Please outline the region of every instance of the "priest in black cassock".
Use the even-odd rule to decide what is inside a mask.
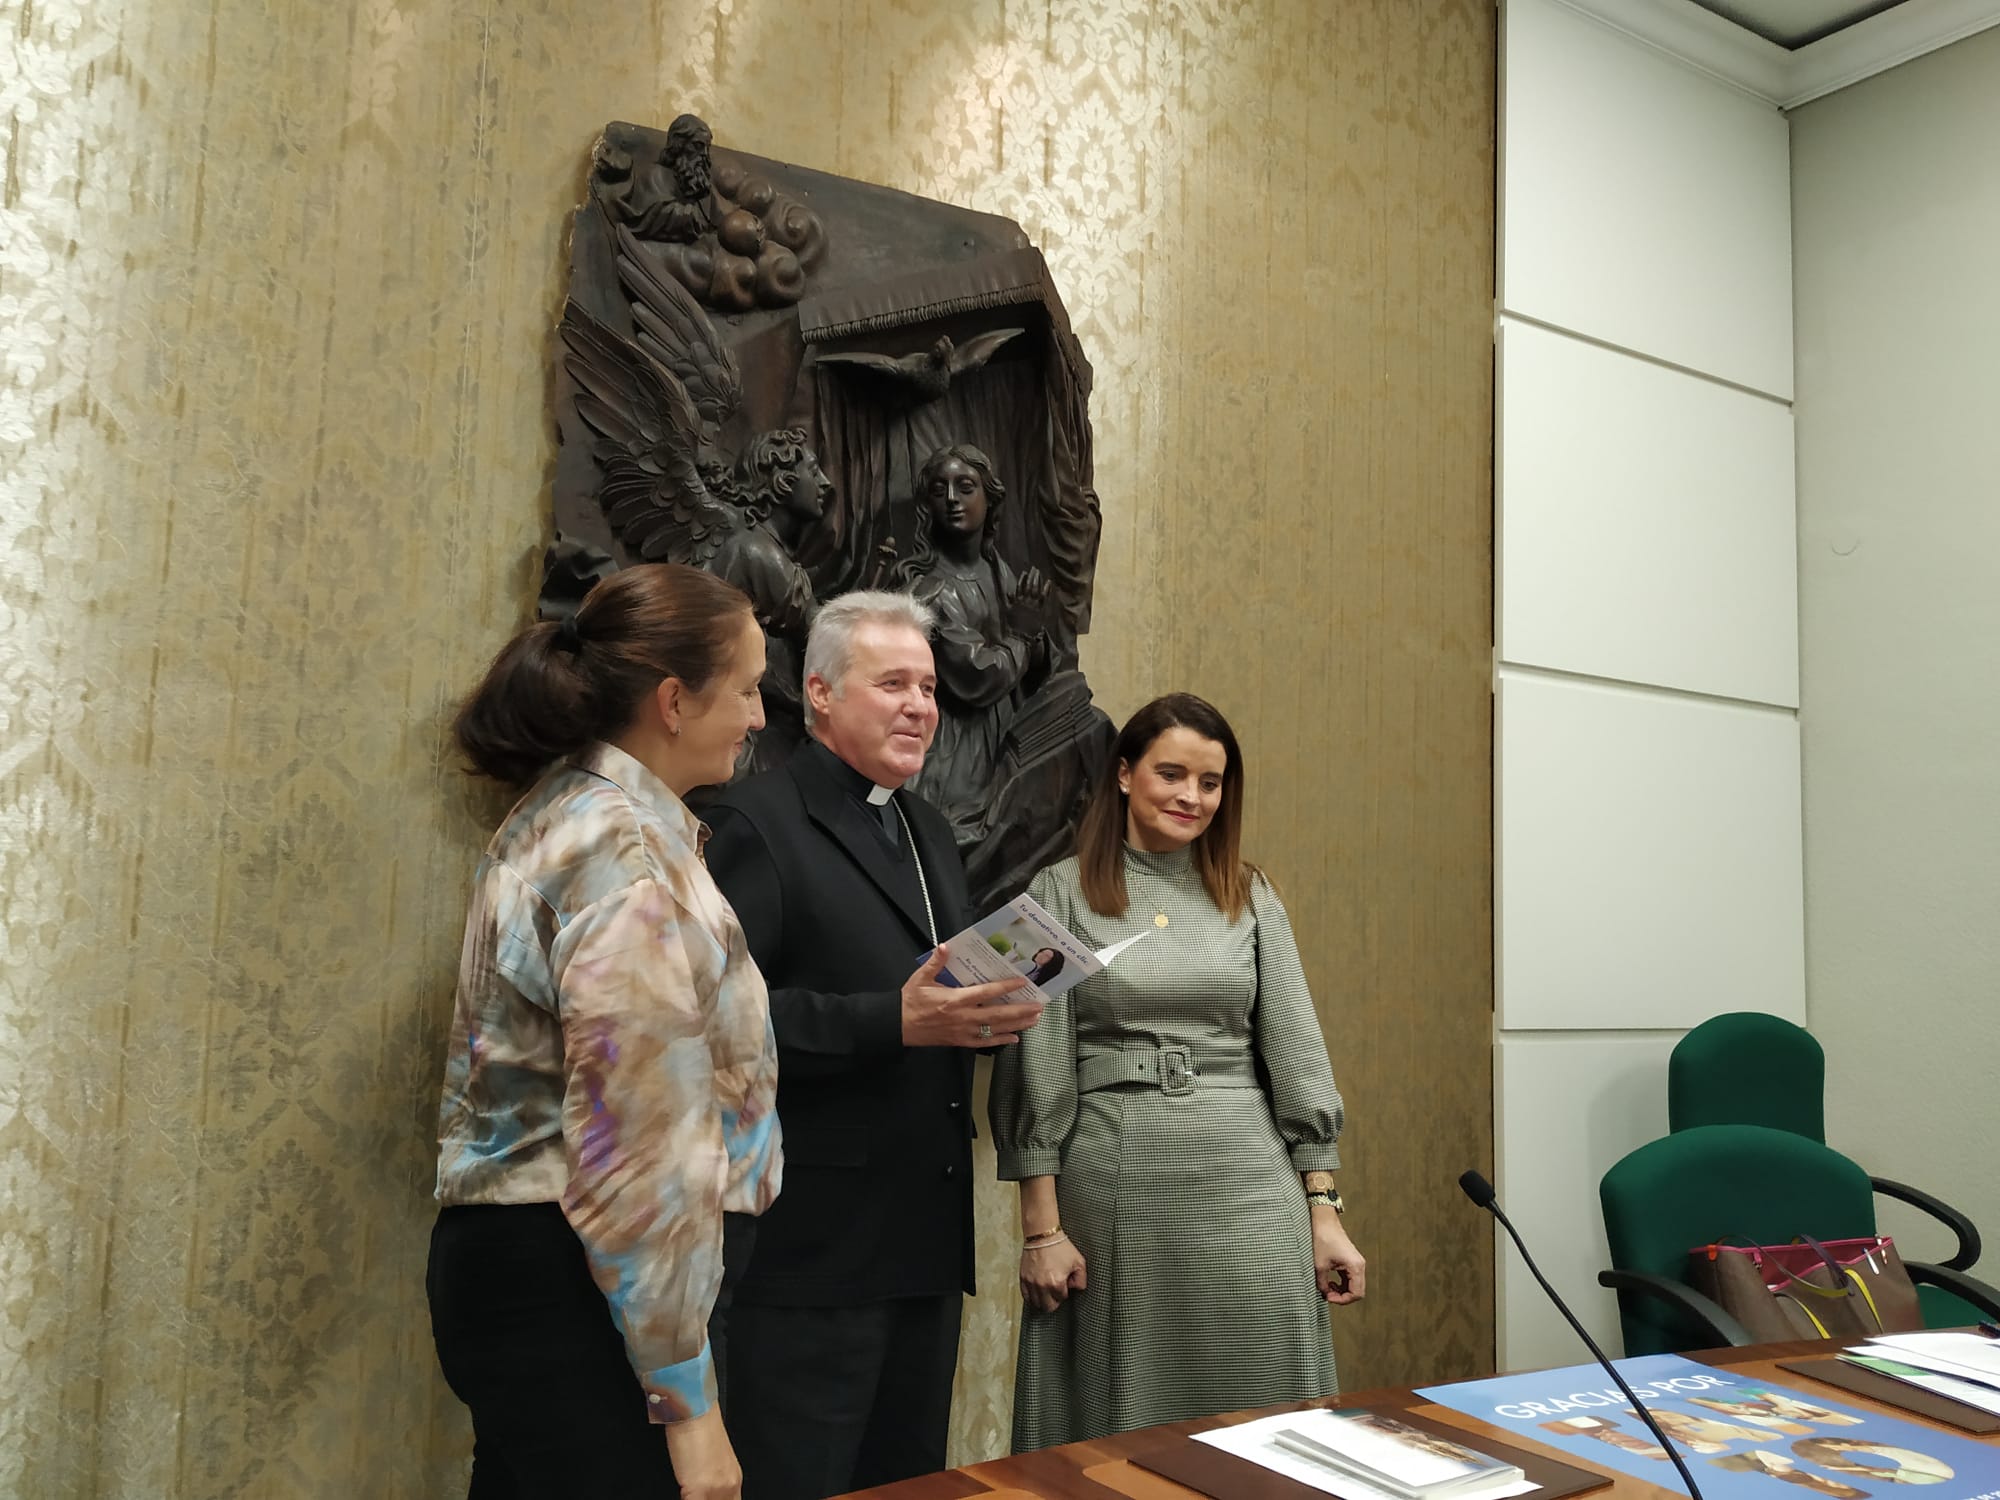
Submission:
[[[728,788],[708,809],[707,865],[734,909],[769,988],[779,1056],[778,1112],[786,1151],[783,1191],[758,1224],[756,1246],[730,1312],[727,1423],[744,1475],[744,1500],[813,1500],[942,1469],[963,1296],[973,1290],[971,1095],[973,1050],[1012,1043],[1042,1009],[1012,994],[1025,980],[962,988],[938,984],[939,944],[975,919],[949,824],[931,804],[901,787],[920,771],[939,723],[929,610],[905,593],[853,593],[827,603],[816,616],[807,647],[803,680],[810,739],[786,764]]]

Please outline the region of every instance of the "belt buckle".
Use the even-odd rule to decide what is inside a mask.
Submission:
[[[1182,1096],[1194,1092],[1198,1075],[1190,1047],[1178,1045],[1160,1048],[1158,1052],[1158,1080],[1162,1094],[1168,1096]]]

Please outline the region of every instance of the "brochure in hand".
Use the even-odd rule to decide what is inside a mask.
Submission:
[[[1099,971],[1146,933],[1094,953],[1025,893],[946,941],[948,959],[937,980],[945,986],[964,987],[1025,976],[1041,999],[1054,998]],[[1008,1000],[1027,998],[1017,993]]]
[[[1488,1500],[1531,1490],[1522,1469],[1381,1411],[1317,1409],[1280,1414],[1196,1435],[1194,1439],[1346,1500]]]
[[[1667,1354],[1618,1361],[1618,1368],[1694,1470],[1707,1500],[1780,1500],[1779,1484],[1838,1500],[1866,1500],[1921,1486],[1933,1500],[1987,1500],[2000,1490],[2000,1449],[1940,1430],[1833,1403],[1811,1393]],[[1597,1366],[1580,1366],[1424,1389],[1420,1394],[1442,1405],[1554,1447],[1561,1452],[1686,1493],[1667,1456],[1616,1386]]]

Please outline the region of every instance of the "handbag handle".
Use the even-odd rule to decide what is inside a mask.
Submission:
[[[1824,1244],[1808,1235],[1799,1235],[1791,1243],[1795,1245],[1802,1244],[1809,1246],[1827,1268],[1835,1284],[1831,1289],[1812,1283],[1775,1260],[1771,1263],[1788,1289],[1794,1292],[1805,1291],[1823,1299],[1841,1299],[1853,1295],[1847,1273],[1833,1257]]]
[[[1879,1332],[1886,1332],[1884,1321],[1864,1278],[1851,1268],[1843,1268],[1844,1274],[1851,1282],[1854,1288],[1859,1291]]]
[[[1808,1290],[1825,1297],[1850,1297],[1858,1290],[1878,1333],[1885,1331],[1882,1315],[1865,1280],[1858,1271],[1837,1262],[1825,1245],[1811,1236],[1802,1234],[1793,1243],[1806,1243],[1816,1252],[1840,1285],[1832,1292],[1790,1274],[1782,1266],[1778,1269],[1784,1274],[1794,1290]],[[1821,1328],[1821,1338],[1827,1336],[1822,1325],[1807,1312],[1816,1327]],[[1873,1269],[1873,1254],[1864,1252]]]
[[[1826,1245],[1821,1241],[1808,1234],[1801,1234],[1795,1238],[1794,1243],[1804,1243],[1816,1252],[1822,1261],[1838,1279],[1844,1269],[1835,1259]]]
[[[1839,1279],[1848,1283],[1849,1287],[1843,1290],[1843,1296],[1850,1291],[1859,1291],[1878,1332],[1886,1331],[1882,1316],[1865,1279],[1851,1267],[1838,1264],[1824,1245],[1811,1237],[1803,1235],[1799,1237],[1813,1247]],[[1873,1271],[1875,1262],[1872,1252],[1864,1250],[1863,1254]]]
[[[1850,1297],[1858,1291],[1878,1332],[1885,1331],[1883,1318],[1865,1279],[1857,1271],[1836,1261],[1826,1246],[1811,1236],[1801,1234],[1793,1243],[1805,1243],[1818,1254],[1838,1285],[1832,1289],[1823,1288],[1791,1273],[1781,1265],[1777,1267],[1793,1292],[1808,1291],[1819,1297],[1830,1299]],[[1873,1255],[1864,1252],[1873,1269]],[[1813,1322],[1818,1327],[1818,1320],[1814,1317]]]
[[[1831,1336],[1827,1328],[1807,1305],[1796,1297],[1787,1293],[1774,1291],[1771,1295],[1776,1302],[1788,1302],[1808,1320],[1816,1331],[1817,1337],[1824,1340]]]

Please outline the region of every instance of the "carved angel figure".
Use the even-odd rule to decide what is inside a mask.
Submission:
[[[833,494],[802,429],[784,428],[757,434],[733,459],[720,449],[721,431],[741,402],[741,380],[736,360],[686,289],[651,269],[624,226],[617,227],[617,269],[632,303],[637,341],[623,338],[572,300],[563,314],[564,366],[577,385],[576,412],[598,438],[593,455],[604,478],[599,498],[613,532],[628,553],[643,560],[680,562],[714,571],[747,593],[767,634],[799,645],[816,609],[811,579],[793,558],[793,548]]]

